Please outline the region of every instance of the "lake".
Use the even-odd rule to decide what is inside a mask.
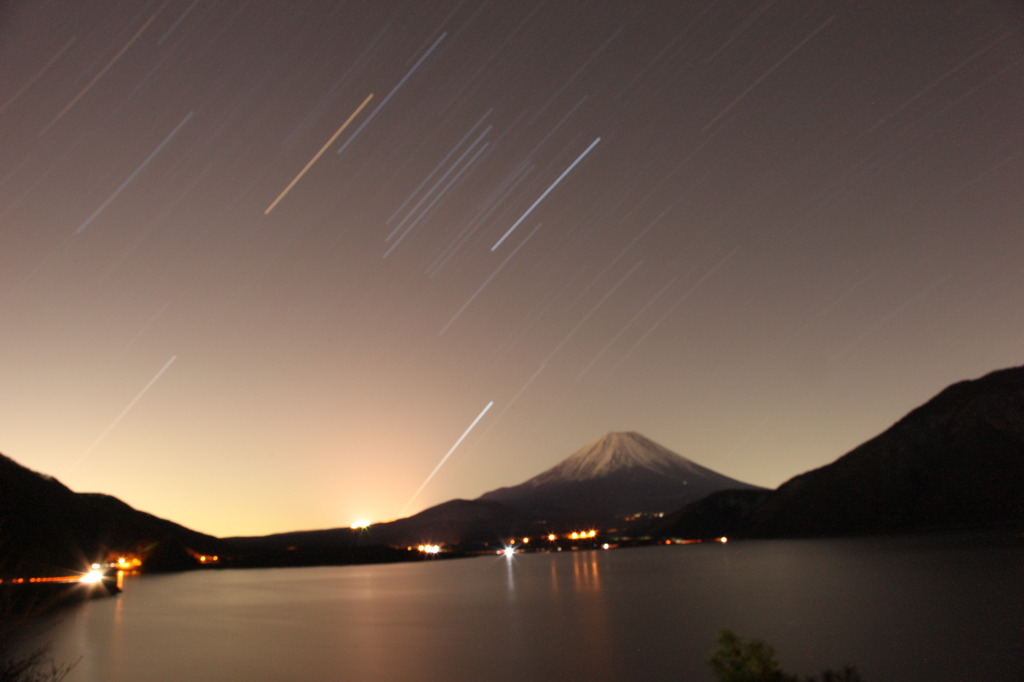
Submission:
[[[718,630],[727,626],[744,638],[762,638],[774,646],[786,672],[811,674],[850,663],[869,681],[1023,680],[1024,668],[1024,543],[989,533],[853,539],[757,541],[484,557],[386,565],[205,571],[128,578],[120,596],[86,603],[64,612],[46,633],[57,661],[78,661],[68,680],[471,680],[711,680],[707,660]]]

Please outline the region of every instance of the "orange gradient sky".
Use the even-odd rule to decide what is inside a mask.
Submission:
[[[725,475],[768,487],[836,459],[951,383],[1020,363],[1024,304],[1024,27],[1013,2],[911,0],[750,2],[416,2],[332,3],[56,2],[6,4],[0,16],[0,414],[0,452],[79,491],[99,491],[201,531],[224,536],[337,526],[396,517],[488,403],[493,403],[405,512],[524,481],[610,430],[634,430]]]

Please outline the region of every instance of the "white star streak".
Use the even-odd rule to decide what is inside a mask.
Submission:
[[[542,362],[534,373],[505,406],[498,416],[499,420],[514,403],[543,371],[559,351],[594,314],[625,282],[644,262],[639,260],[632,269],[617,282],[590,310],[555,347]]]
[[[702,132],[706,132],[716,123],[730,111],[763,81],[768,77],[822,30],[837,16],[833,15],[826,20],[815,29],[767,70],[702,128]]]
[[[390,100],[412,74],[416,71],[442,40],[446,37],[447,33],[442,33],[438,38],[409,70],[398,83],[368,116],[363,122],[354,132],[350,138],[337,150],[336,154],[341,154],[347,147],[373,119],[377,114]]]
[[[653,304],[660,296],[664,293],[677,281],[678,277],[674,277],[643,306],[642,306],[620,330],[617,334],[610,339],[594,357],[590,362],[578,375],[576,381],[578,382],[598,361],[609,349]]]
[[[597,137],[583,153],[579,155],[575,161],[549,186],[491,248],[492,252],[496,250],[541,202],[573,169],[600,141],[601,137]]]
[[[505,266],[529,240],[537,230],[541,227],[543,223],[539,223],[530,233],[502,262],[459,309],[440,331],[439,336],[443,334],[455,321],[462,313]]]
[[[158,380],[176,359],[176,355],[171,357],[157,373],[99,436],[78,458],[68,469],[68,473],[74,470],[105,438],[115,427],[119,422]]]
[[[424,217],[445,195],[449,190],[489,147],[491,143],[485,143],[445,186],[420,214],[402,233],[392,244],[383,256],[385,257],[390,254],[397,246]]]
[[[410,219],[431,196],[437,189],[460,164],[465,158],[483,139],[491,129],[489,125],[463,152],[452,164],[449,168],[419,200],[407,214],[385,238],[386,242],[391,241],[395,236]]]
[[[430,278],[437,274],[465,243],[490,217],[504,201],[534,169],[533,165],[522,164],[500,183],[496,185],[494,190],[480,203],[483,208],[474,219],[463,227],[460,233],[426,271]]]
[[[403,507],[400,514],[404,514],[405,511],[422,491],[455,450],[494,404],[491,400],[477,416],[466,430],[462,434],[420,486],[409,500]]]
[[[165,32],[157,41],[157,45],[161,45],[164,41],[182,22],[191,12],[196,5],[198,4],[199,0],[193,0],[193,1],[172,25]]]
[[[385,223],[390,224],[398,215],[440,169],[483,122],[493,111],[493,108],[488,110],[446,155],[391,215]]]
[[[190,111],[172,131],[146,158],[112,194],[75,230],[76,235],[85,229],[134,179],[148,164],[151,160],[157,156],[162,150],[175,136],[180,130],[193,116],[193,112]]]
[[[739,251],[740,246],[736,246],[720,260],[708,271],[665,311],[659,318],[633,345],[626,354],[627,357],[630,354],[650,336],[675,309],[695,292]]]

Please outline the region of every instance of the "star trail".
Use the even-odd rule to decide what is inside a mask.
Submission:
[[[385,519],[526,480],[607,431],[634,430],[728,476],[768,487],[836,459],[954,381],[1021,363],[1024,296],[1024,22],[1018,4],[999,0],[635,2],[478,2],[267,3],[171,0],[124,2],[6,3],[0,13],[0,423],[0,451],[81,491],[100,491],[207,533],[236,535],[349,525],[351,518]]]

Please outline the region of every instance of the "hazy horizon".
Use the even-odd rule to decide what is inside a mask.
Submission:
[[[5,4],[0,13],[0,312],[0,452],[79,491],[105,492],[148,512],[216,536],[253,535],[390,519],[529,479],[607,432],[633,430],[725,476],[768,487],[828,463],[884,430],[951,383],[1019,364],[1024,252],[1024,21],[1016,4],[1003,0],[834,3],[474,2],[257,5],[183,0],[54,2]]]

